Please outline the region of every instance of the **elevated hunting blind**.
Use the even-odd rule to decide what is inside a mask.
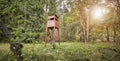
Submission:
[[[58,16],[53,14],[49,15],[48,14],[47,22],[46,31],[45,40],[45,44],[49,42],[53,44],[55,43],[53,42],[59,42],[60,45],[60,41],[59,28],[59,23]]]

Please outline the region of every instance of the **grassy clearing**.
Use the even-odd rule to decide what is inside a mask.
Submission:
[[[24,54],[22,54],[24,58],[24,61],[119,61],[120,59],[119,60],[120,56],[120,51],[119,46],[115,46],[115,44],[111,43],[93,43],[95,44],[87,43],[81,43],[75,42],[71,43],[66,42],[62,43],[61,44],[61,45],[56,44],[56,49],[52,49],[52,46],[49,44],[48,43],[46,47],[45,48],[44,44],[22,44],[24,45],[24,49],[23,47],[22,52]],[[13,54],[9,49],[9,44],[0,44],[0,61],[12,61],[16,60]]]

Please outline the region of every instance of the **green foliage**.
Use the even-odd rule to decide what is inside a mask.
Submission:
[[[113,60],[118,61],[119,61],[120,54],[119,52],[120,50],[119,45],[117,45],[110,43],[94,43],[96,44],[86,43],[87,44],[83,43],[79,43],[75,42],[73,43],[61,43],[61,45],[56,44],[56,49],[52,49],[52,46],[49,44],[46,45],[46,47],[42,44],[23,44],[24,46],[22,50],[22,54],[24,59],[22,60],[25,61],[31,61],[29,60],[36,61],[110,61],[108,60],[115,61]],[[7,61],[16,60],[13,58],[15,58],[11,51],[9,49],[9,45],[7,44],[0,44],[0,60],[1,60],[5,59],[3,60]]]
[[[12,1],[4,0],[6,1],[1,1],[0,4],[0,10],[1,8],[0,13],[1,15],[0,16],[1,18],[4,22],[8,28],[11,32],[13,36],[13,37],[15,40],[16,41],[31,42],[31,40],[33,40],[40,41],[39,36],[41,36],[41,40],[45,39],[44,38],[44,34],[41,34],[45,32],[44,31],[46,25],[44,25],[46,20],[45,20],[47,12],[45,15],[44,11],[45,13],[44,6],[49,4],[48,3],[47,1],[41,1],[43,0],[37,1],[39,0],[35,1],[34,0],[30,1],[24,1],[26,0],[18,1]]]
[[[105,3],[101,3],[101,1],[97,0],[90,0],[92,1],[86,0],[31,0],[25,1],[27,0],[21,0],[17,1],[15,0],[11,1],[7,0],[3,1],[4,0],[0,0],[0,19],[2,19],[4,23],[12,34],[15,41],[29,42],[33,42],[31,41],[34,40],[38,42],[42,42],[44,40],[46,24],[47,22],[47,18],[48,14],[57,14],[59,18],[60,26],[60,35],[61,41],[67,41],[65,40],[72,41],[86,41],[87,31],[87,24],[88,18],[90,21],[89,28],[89,39],[92,40],[96,41],[97,39],[105,41],[106,40],[107,40],[106,34],[107,32],[105,29],[109,27],[109,37],[112,38],[111,40],[117,39],[115,40],[119,41],[120,30],[119,26],[120,26],[119,16],[120,17],[119,13],[120,9],[119,5],[120,5],[118,1],[117,0],[115,1],[112,0]],[[109,13],[101,19],[105,21],[100,22],[99,20],[92,19],[91,15],[88,14],[86,10],[91,11],[94,6],[96,6],[97,5],[103,7],[109,10]],[[0,31],[1,40],[5,40],[5,35]],[[112,4],[116,7],[114,7],[108,3],[110,3]],[[90,18],[87,17],[90,16]]]

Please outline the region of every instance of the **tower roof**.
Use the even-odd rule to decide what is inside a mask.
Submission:
[[[60,18],[55,14],[50,14],[47,16],[51,16],[53,17]]]

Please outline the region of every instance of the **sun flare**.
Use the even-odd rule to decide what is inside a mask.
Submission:
[[[109,11],[105,8],[101,7],[95,7],[92,11],[92,17],[95,19],[99,19],[99,20],[103,19],[103,16]]]
[[[101,18],[102,16],[102,10],[99,8],[97,8],[94,12],[93,16],[96,18]]]

